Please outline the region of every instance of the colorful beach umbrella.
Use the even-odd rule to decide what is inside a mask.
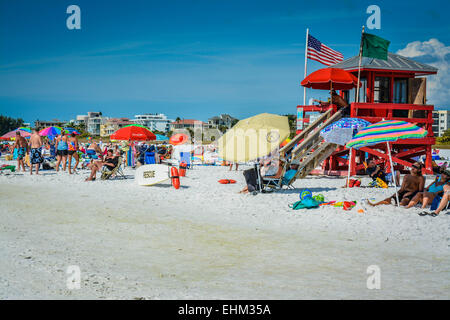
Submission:
[[[326,142],[334,143],[341,145],[345,145],[352,139],[354,135],[362,129],[372,124],[364,119],[354,118],[343,118],[327,126],[319,132]]]
[[[357,118],[343,118],[327,126],[319,132],[322,137],[323,137],[326,142],[333,143],[340,145],[346,145],[353,137],[356,133],[367,126],[371,125],[371,123],[365,120]],[[349,148],[348,165],[348,172],[347,187],[350,180],[351,164],[352,152],[352,148]]]
[[[427,131],[424,129],[414,124],[405,121],[389,120],[384,120],[361,129],[346,145],[349,148],[353,148],[357,149],[368,146],[386,142],[393,142],[399,139],[418,138],[422,138],[427,135]]]
[[[179,133],[172,135],[169,140],[169,143],[173,145],[182,145],[189,141],[190,137],[186,134],[182,133]]]
[[[54,126],[50,126],[45,128],[40,131],[39,130],[39,135],[44,136],[53,137],[61,134],[62,128]]]
[[[24,131],[30,133],[31,133],[31,128],[27,127],[20,127],[15,130],[18,130]]]
[[[227,161],[236,162],[245,162],[266,156],[278,148],[281,143],[289,136],[290,132],[289,122],[287,117],[267,113],[263,113],[246,119],[241,120],[234,126],[218,139],[219,157]]]
[[[389,142],[394,142],[400,139],[421,138],[425,137],[428,133],[426,130],[414,124],[405,121],[389,120],[383,120],[360,130],[354,137],[353,139],[348,142],[346,146],[349,148],[353,148],[357,149],[368,146],[382,143],[386,143],[391,167],[391,172],[393,176],[393,179],[396,192],[397,205],[400,206],[398,197],[397,186],[395,180],[395,175],[393,167],[393,164]]]
[[[133,125],[131,126],[124,127],[118,130],[111,135],[110,138],[114,140],[122,140],[143,141],[147,141],[156,140],[156,136],[149,130],[143,127]]]
[[[3,140],[14,140],[16,136],[16,131],[18,131],[18,129],[11,131],[7,133],[0,137]],[[29,138],[31,135],[31,133],[25,131],[19,130],[22,137]]]

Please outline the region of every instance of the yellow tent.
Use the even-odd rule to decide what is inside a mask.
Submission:
[[[264,113],[239,121],[236,125],[225,133],[218,141],[219,157],[227,161],[236,162],[247,162],[267,155],[276,149],[290,134],[289,122],[287,117],[267,113]]]

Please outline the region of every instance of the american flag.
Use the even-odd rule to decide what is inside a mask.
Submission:
[[[308,35],[308,39],[307,58],[317,61],[325,65],[329,66],[343,61],[343,54],[330,48],[322,43],[318,40],[310,35]]]

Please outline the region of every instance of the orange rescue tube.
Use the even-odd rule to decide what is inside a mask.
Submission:
[[[179,176],[181,177],[185,177],[186,173],[187,163],[184,161],[182,161],[179,165]]]
[[[178,171],[179,170],[175,167],[171,167],[171,177],[172,185],[173,185],[175,189],[179,189],[180,185],[180,181]]]

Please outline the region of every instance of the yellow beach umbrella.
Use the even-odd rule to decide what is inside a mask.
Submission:
[[[241,120],[232,128],[225,133],[218,141],[219,157],[227,161],[236,162],[247,162],[267,155],[276,149],[290,134],[289,122],[287,117],[267,113],[263,113],[246,119]]]

